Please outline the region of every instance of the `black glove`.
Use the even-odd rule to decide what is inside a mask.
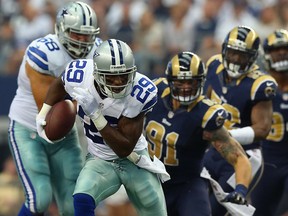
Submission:
[[[233,192],[231,192],[220,202],[229,202],[237,204],[246,205],[248,205],[246,198],[245,198],[247,194],[248,189],[243,185],[242,184],[238,184]]]

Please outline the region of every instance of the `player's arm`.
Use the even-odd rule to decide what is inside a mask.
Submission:
[[[53,83],[52,81],[49,88],[47,91],[46,99],[45,100],[36,118],[36,125],[38,134],[44,139],[48,142],[53,143],[47,137],[45,133],[44,127],[46,124],[45,118],[49,111],[52,107],[55,104],[59,101],[63,100],[67,94],[64,88],[64,86],[61,77],[59,77],[53,80]]]
[[[222,127],[216,130],[212,131],[204,131],[203,138],[210,141],[214,147],[225,159],[228,162],[232,165],[235,171],[236,179],[236,185],[235,189],[226,196],[221,202],[229,202],[239,204],[247,204],[246,196],[248,191],[248,188],[252,178],[252,170],[251,165],[242,147],[235,139],[231,137],[226,129],[222,125]]]
[[[271,128],[272,122],[273,110],[272,101],[276,94],[277,84],[275,80],[271,77],[267,75],[264,75],[255,80],[251,89],[251,100],[255,101],[252,108],[250,117],[251,121],[251,125],[247,125],[246,127],[230,130],[229,131],[232,136],[242,145],[250,144],[256,141],[264,140],[268,135]]]
[[[251,120],[252,124],[251,126],[254,131],[255,134],[254,141],[257,141],[265,139],[268,135],[271,128],[272,123],[272,119],[273,111],[272,101],[260,101],[253,106],[251,114]]]
[[[144,113],[140,113],[137,117],[133,118],[121,117],[118,123],[117,128],[112,127],[108,124],[101,130],[99,131],[105,141],[116,154],[120,157],[127,157],[133,150],[143,130],[144,117]]]
[[[252,178],[252,170],[251,165],[242,147],[235,139],[230,136],[227,130],[223,127],[220,128],[216,130],[210,131],[205,130],[203,134],[203,139],[210,141],[211,143],[217,151],[221,154],[224,159],[234,167],[236,178],[236,184],[238,185],[239,184],[243,185],[247,188],[248,188]]]
[[[45,103],[50,105],[51,106],[52,106],[58,102],[64,99],[67,94],[67,93],[64,86],[61,76],[58,77],[58,78],[53,81],[50,85],[50,87],[47,92],[46,98],[45,99]]]
[[[34,98],[39,111],[40,110],[44,101],[49,88],[51,84],[55,79],[55,77],[45,74],[39,72],[34,69],[27,63],[26,62],[25,69],[26,67],[26,72],[30,82],[32,93],[34,97]]]

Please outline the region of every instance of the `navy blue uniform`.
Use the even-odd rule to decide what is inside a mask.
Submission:
[[[227,117],[226,112],[222,106],[213,102],[202,95],[194,102],[188,106],[184,106],[174,112],[172,109],[172,100],[170,94],[170,90],[166,78],[160,78],[154,82],[158,88],[158,101],[151,112],[146,115],[145,127],[146,137],[148,141],[149,152],[151,156],[154,155],[160,159],[165,165],[167,172],[171,175],[171,180],[163,183],[163,187],[168,211],[168,215],[194,216],[200,216],[211,215],[208,191],[207,181],[199,176],[203,167],[203,157],[209,143],[202,138],[203,130],[215,130],[223,126],[224,119]]]
[[[207,62],[207,79],[204,88],[204,93],[207,89],[212,87],[211,99],[222,105],[228,113],[228,118],[224,125],[229,130],[252,125],[251,120],[251,111],[253,107],[257,102],[271,100],[275,95],[275,91],[277,84],[275,80],[269,75],[265,74],[259,70],[259,66],[255,65],[250,69],[246,75],[232,81],[232,83],[226,83],[225,80],[227,73],[222,63],[222,55],[215,55]],[[205,156],[205,166],[208,170],[210,174],[222,187],[225,192],[230,192],[234,189],[226,183],[226,182],[234,172],[233,167],[221,157],[221,156],[215,149],[211,147]],[[213,193],[211,196],[211,203],[213,212],[213,216],[223,216],[227,210],[217,202]],[[246,150],[260,148],[260,142],[255,142],[251,144],[242,146]],[[249,188],[254,187],[253,181]]]
[[[275,211],[280,201],[281,195],[286,195],[286,201],[288,194],[288,134],[288,92],[283,93],[278,90],[276,96],[273,101],[273,120],[271,130],[267,138],[267,140],[263,141],[262,147],[262,151],[264,160],[264,170],[263,175],[259,183],[251,195],[252,203],[256,209],[255,215],[258,216],[263,216],[261,215],[270,216],[275,215]],[[287,206],[287,202],[285,205]]]

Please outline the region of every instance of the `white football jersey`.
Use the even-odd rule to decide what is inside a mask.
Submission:
[[[27,63],[34,69],[39,72],[45,74],[55,77],[59,77],[64,70],[67,65],[72,59],[60,43],[57,36],[54,34],[50,34],[42,38],[39,38],[33,41],[27,48],[21,64],[18,76],[18,88],[15,96],[10,107],[9,115],[10,119],[14,120],[23,125],[27,127],[36,131],[36,116],[38,113],[38,109],[31,90],[30,81],[26,74],[25,65]],[[95,50],[97,46],[99,46],[102,41],[99,37],[95,40],[95,44],[93,48],[86,58],[92,59]]]
[[[140,113],[150,111],[157,101],[157,88],[149,78],[144,75],[137,72],[136,73],[131,94],[123,98],[118,99],[110,98],[102,99],[97,91],[95,87],[95,82],[93,74],[94,68],[93,60],[89,59],[79,59],[71,62],[67,67],[64,74],[62,75],[62,79],[65,85],[65,89],[71,97],[75,87],[79,87],[84,89],[88,89],[91,94],[96,98],[102,109],[102,113],[111,126],[116,126],[121,116],[124,116],[129,118],[133,118],[139,115]],[[87,138],[88,144],[88,152],[96,156],[105,160],[112,160],[118,158],[118,157],[111,148],[107,145],[89,117],[85,115],[83,110],[80,105],[78,108],[78,115],[79,115],[84,127],[84,132]],[[147,148],[147,142],[142,133],[135,147],[134,151],[142,150]]]

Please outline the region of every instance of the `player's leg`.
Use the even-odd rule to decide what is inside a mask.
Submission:
[[[177,201],[177,200],[180,195],[179,187],[183,184],[176,185],[174,184],[169,184],[169,182],[162,184],[163,190],[165,197],[167,211],[168,215],[177,215],[178,210]]]
[[[287,210],[288,192],[288,169],[287,165],[283,167],[283,164],[276,164],[271,162],[278,160],[272,160],[268,151],[266,157],[268,162],[265,162],[265,166],[264,170],[263,175],[259,183],[253,192],[251,196],[252,200],[252,204],[256,209],[255,216],[264,215],[273,215],[273,216],[277,215],[279,216],[284,214],[285,210]],[[286,193],[286,198],[284,197]]]
[[[212,147],[211,147],[206,153],[204,157],[204,165],[213,179],[217,181],[224,191],[228,193],[232,191],[233,191],[233,189],[227,182],[227,181],[234,172],[233,167],[228,163],[223,158],[217,151],[217,150]],[[212,213],[213,216],[223,216],[225,215],[227,211],[225,207],[218,202],[211,188],[210,193],[210,202]]]
[[[276,180],[276,179],[280,180],[277,176],[277,167],[273,164],[265,164],[264,171],[261,179],[253,191],[252,190],[251,197],[252,204],[256,209],[256,210],[254,214],[256,216],[260,216],[264,215],[266,216],[270,216],[274,215],[275,211],[277,205],[279,200],[276,198],[279,198],[280,194],[278,193],[282,192],[282,188],[280,191],[278,188],[279,184],[275,184]],[[271,182],[274,183],[274,184],[271,184]]]
[[[100,202],[108,197],[113,194],[117,192],[121,185],[120,179],[114,170],[114,163],[110,162],[100,159],[88,154],[85,164],[78,177],[73,196],[74,202],[75,216],[80,216],[84,215],[89,216],[94,216],[94,211],[97,206]]]
[[[191,181],[177,184],[172,184],[174,185],[169,184],[169,181],[163,184],[163,188],[166,200],[168,215],[189,216],[211,216],[211,211],[209,197],[208,187],[208,183],[205,179],[198,177],[193,178],[195,179],[191,179]]]
[[[68,134],[64,140],[60,142],[50,146],[48,150],[50,157],[51,180],[53,187],[54,194],[55,198],[59,211],[60,215],[70,216],[74,216],[73,198],[73,194],[75,187],[76,181],[81,170],[83,163],[82,156],[82,152],[77,133],[75,129]]]
[[[137,211],[140,216],[162,216],[167,215],[166,204],[164,195],[161,184],[156,174],[150,172],[145,169],[139,168],[133,163],[128,160],[123,161],[125,164],[125,170],[123,170],[121,178],[126,189],[129,198],[135,207]],[[139,154],[144,154],[148,156],[148,153],[145,149],[141,152],[136,152]]]
[[[115,216],[113,215],[122,216],[135,216],[138,214],[137,213],[133,205],[129,199],[129,198],[123,185],[122,185],[117,192],[106,199],[104,201],[105,207],[107,212],[107,216]]]
[[[26,201],[19,213],[19,215],[32,215],[31,212],[35,213],[40,215],[46,211],[52,199],[52,189],[50,183],[50,173],[49,169],[47,156],[45,150],[44,140],[40,138],[35,131],[30,130],[18,123],[12,121],[9,128],[8,134],[9,146],[14,159],[15,164],[17,168],[18,174],[23,186],[25,193]]]

